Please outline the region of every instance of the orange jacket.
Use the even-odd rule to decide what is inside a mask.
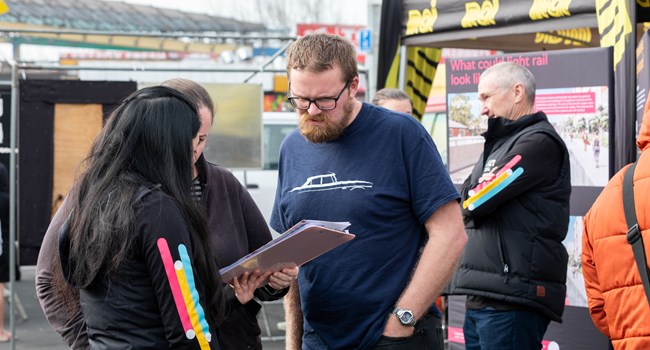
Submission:
[[[631,247],[626,240],[627,226],[623,209],[622,190],[623,174],[627,166],[612,177],[585,217],[584,222],[582,264],[589,309],[593,321],[600,331],[610,338],[616,350],[650,349],[650,306],[646,297]],[[645,245],[646,256],[650,258],[650,202],[646,199],[650,197],[650,96],[645,107],[643,122],[637,141],[637,145],[643,152],[638,162],[634,178],[634,189],[637,217]]]

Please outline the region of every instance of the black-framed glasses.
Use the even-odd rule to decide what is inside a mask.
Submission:
[[[313,102],[316,106],[316,107],[323,111],[332,110],[337,107],[337,102],[348,87],[351,81],[349,79],[336,97],[326,97],[314,99],[311,99],[299,97],[288,97],[290,104],[295,108],[299,110],[308,110]],[[289,92],[290,90],[290,84],[289,86]]]

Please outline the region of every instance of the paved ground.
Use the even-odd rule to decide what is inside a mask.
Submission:
[[[22,277],[21,281],[16,282],[15,292],[24,308],[28,316],[28,320],[21,320],[18,314],[15,318],[15,331],[16,337],[13,349],[28,350],[40,349],[57,350],[68,349],[59,337],[49,326],[36,299],[34,283],[34,267],[22,267],[21,271]],[[275,302],[264,306],[269,324],[270,336],[266,331],[265,324],[261,318],[262,333],[265,337],[264,346],[264,350],[277,350],[284,349],[283,333],[277,329],[277,323],[282,321],[283,312],[281,303]],[[5,302],[5,327],[9,330],[9,305]],[[11,343],[0,343],[0,350],[8,349],[12,349]]]

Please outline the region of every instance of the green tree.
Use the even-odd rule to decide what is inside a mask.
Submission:
[[[599,119],[598,116],[595,116],[589,120],[589,132],[594,133],[599,133],[600,129]]]
[[[451,99],[449,109],[449,116],[451,120],[458,122],[470,128],[472,125],[472,121],[473,117],[471,113],[471,105],[469,101],[470,97],[461,93],[456,95]]]
[[[575,129],[573,118],[568,118],[564,120],[564,129],[568,132],[573,132],[577,131]]]
[[[587,128],[587,122],[585,118],[583,116],[582,118],[578,118],[575,122],[575,129],[577,132],[581,132],[586,130]]]
[[[598,113],[597,112],[596,118],[598,122],[598,125],[599,129],[605,132],[608,132],[609,122],[609,114],[607,110],[601,105],[599,105],[597,109]]]

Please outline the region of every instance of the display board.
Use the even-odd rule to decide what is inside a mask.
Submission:
[[[613,111],[613,78],[611,50],[607,48],[589,48],[589,49],[535,52],[462,59],[451,59],[446,62],[447,115],[450,125],[463,125],[469,132],[462,135],[449,133],[449,162],[450,174],[455,183],[463,183],[482,153],[484,140],[481,134],[487,129],[487,118],[480,115],[480,102],[477,95],[477,87],[481,73],[494,64],[505,61],[517,62],[527,67],[536,78],[536,92],[535,111],[544,111],[567,146],[570,157],[572,186],[570,223],[564,244],[569,254],[569,262],[567,268],[567,295],[563,324],[552,322],[544,338],[544,349],[554,350],[565,349],[608,349],[609,341],[594,326],[588,313],[581,262],[582,219],[610,177],[609,163],[612,155],[608,146],[612,141],[610,130]],[[462,327],[464,319],[464,297],[454,296],[449,299],[449,333],[450,349],[463,349]],[[598,142],[599,148],[593,147]]]
[[[650,93],[650,34],[647,30],[643,35],[637,47],[636,56],[637,67],[636,74],[637,87],[636,96],[636,128],[634,136],[638,134],[642,124],[643,115],[646,102]]]
[[[262,117],[264,102],[264,96],[261,84],[201,84],[208,92],[214,103],[215,107],[213,124],[203,152],[207,160],[231,169],[262,169]],[[139,88],[152,85],[150,84],[140,84]]]
[[[263,92],[261,84],[204,84],[216,105],[216,113],[212,129],[204,150],[204,154],[208,160],[229,168],[249,168],[260,169],[262,165],[262,126]]]

